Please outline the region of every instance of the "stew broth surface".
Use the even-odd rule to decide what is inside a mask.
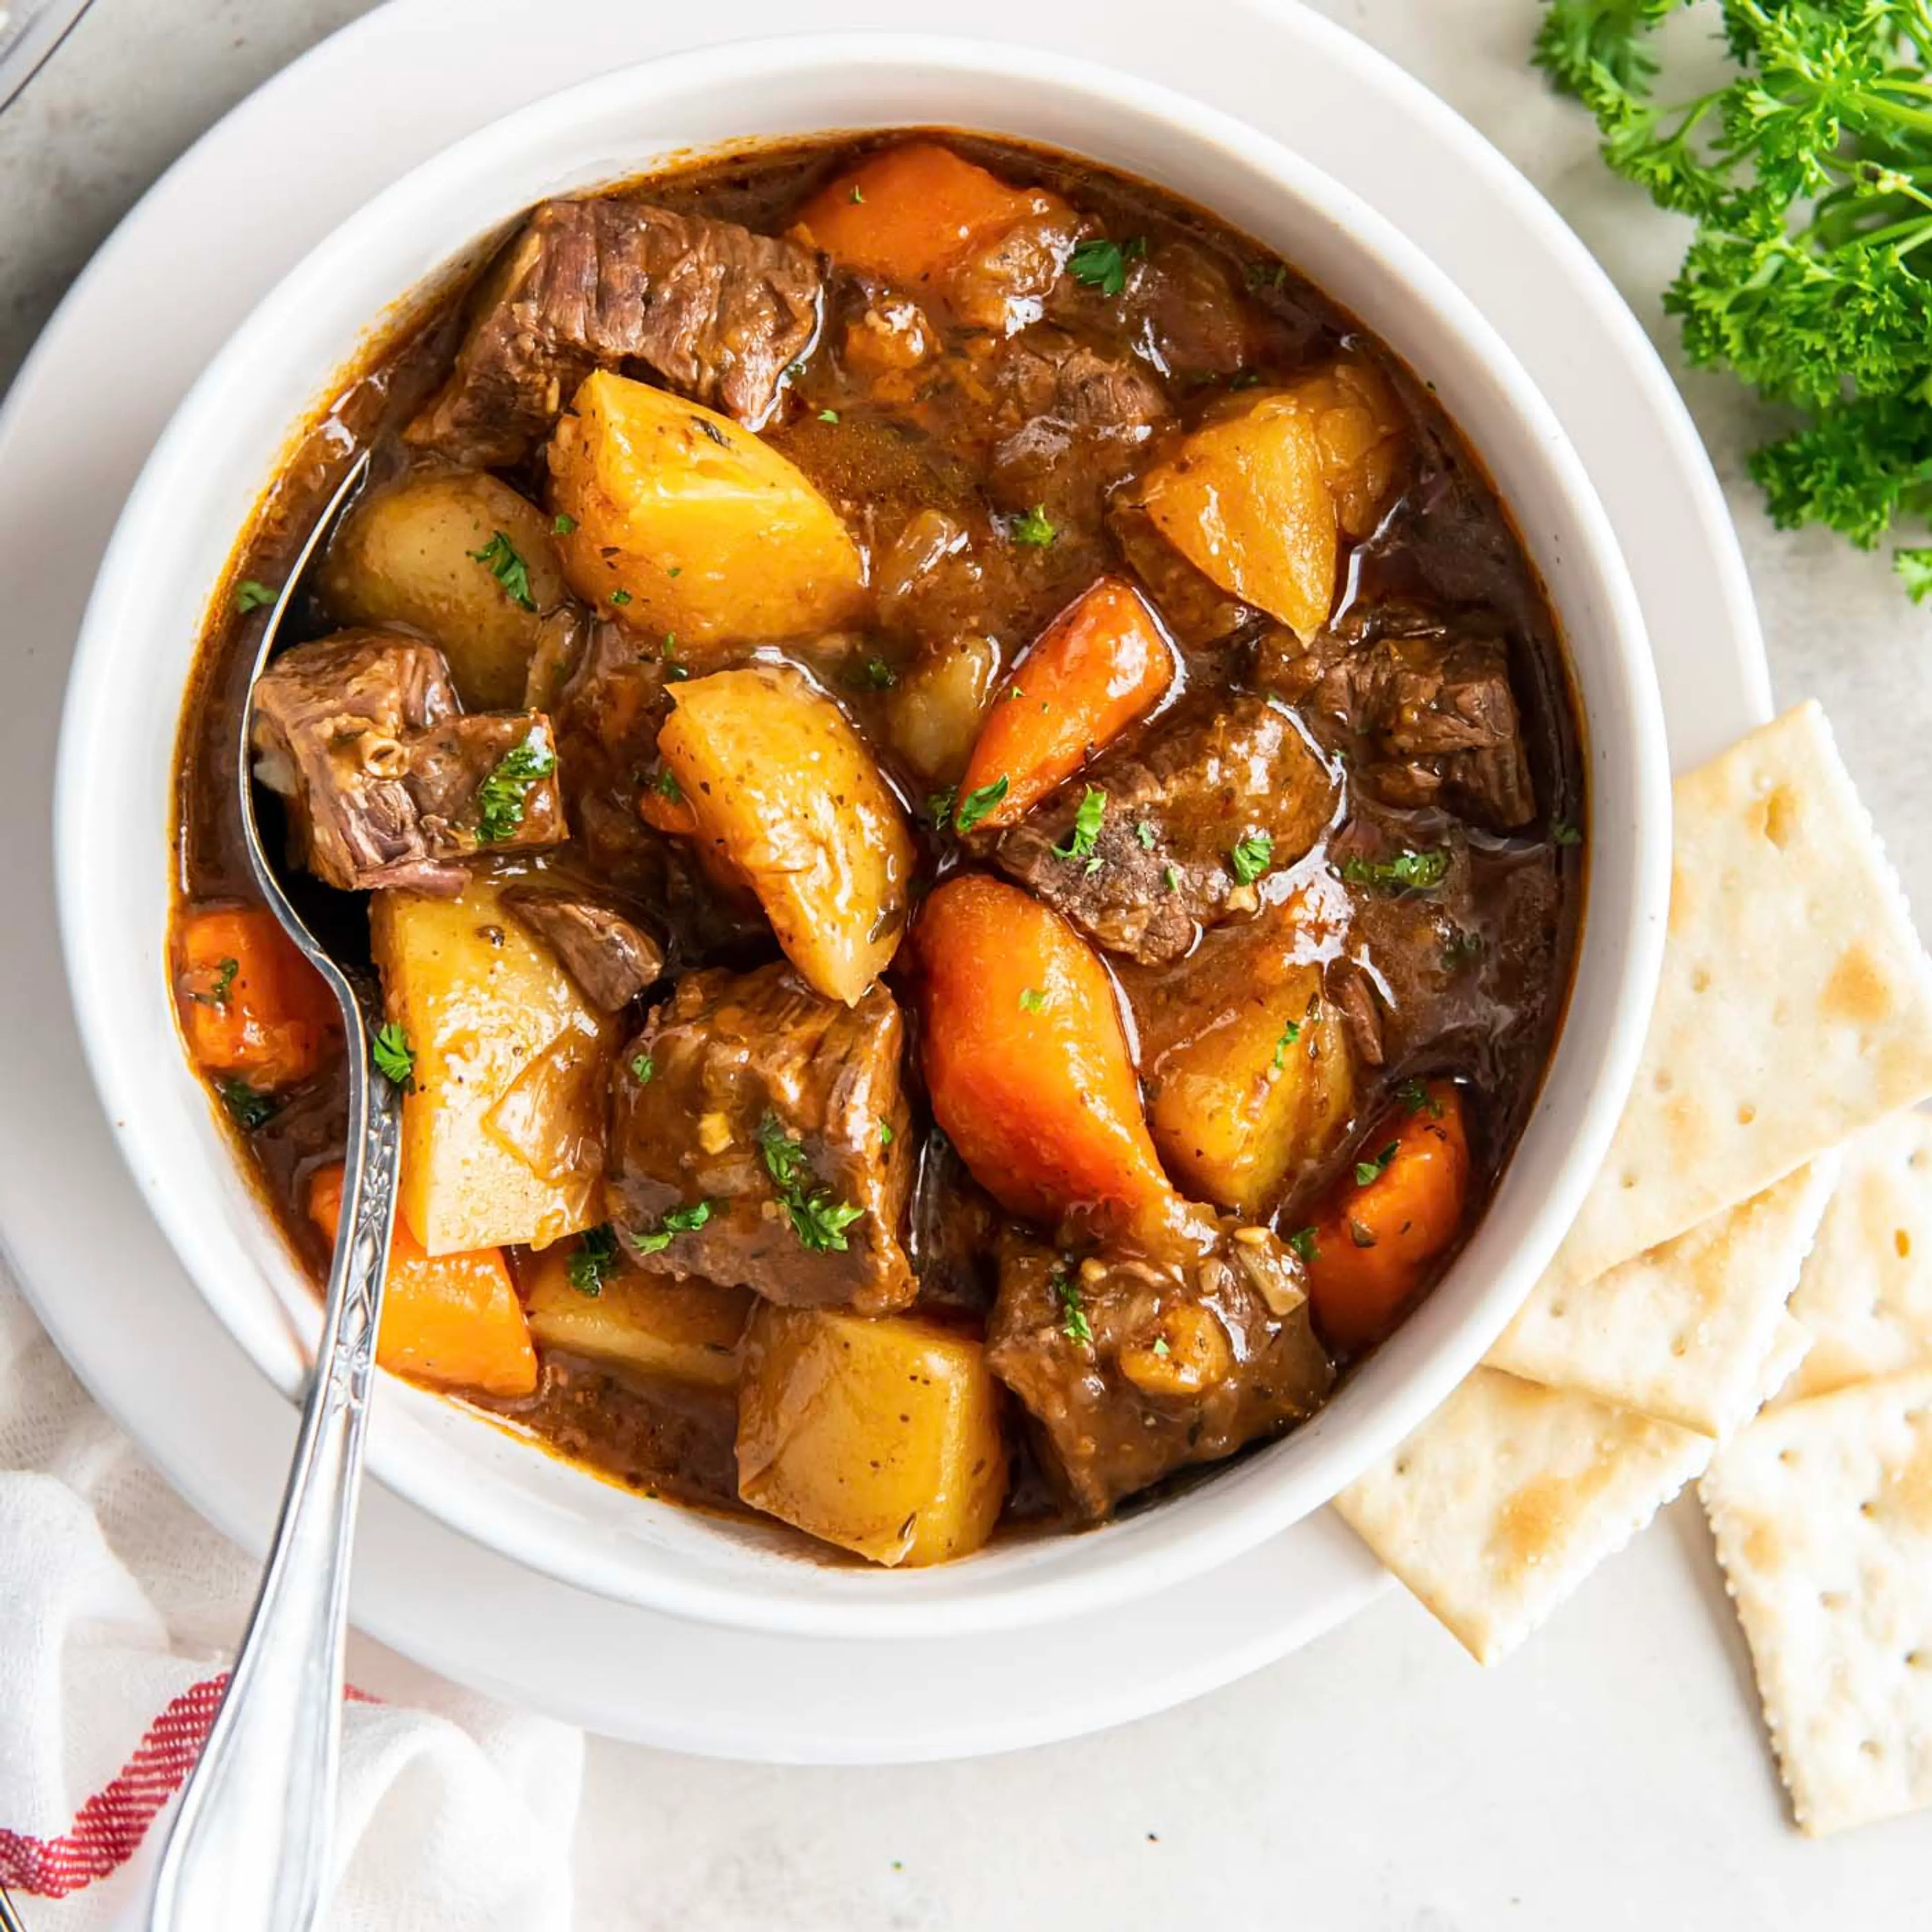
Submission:
[[[886,204],[892,152],[932,142],[1040,205],[924,276],[853,266],[827,235],[814,330],[760,422],[736,428],[793,464],[856,546],[863,584],[833,624],[749,639],[644,626],[622,587],[586,597],[583,562],[532,621],[549,625],[524,695],[496,708],[550,718],[568,839],[470,860],[488,880],[614,903],[662,950],[648,988],[598,1022],[596,1201],[618,1228],[615,1260],[574,1271],[586,1305],[689,1284],[664,1271],[680,1252],[702,1252],[767,1303],[814,1269],[814,1304],[921,1326],[943,1364],[994,1331],[998,1425],[1011,1461],[1001,1516],[1091,1518],[1198,1463],[1279,1434],[1442,1276],[1478,1221],[1534,1103],[1571,983],[1585,888],[1580,734],[1554,616],[1508,514],[1425,383],[1276,256],[1161,190],[1076,158],[959,132],[894,133],[748,152],[626,185],[603,198],[770,236]],[[897,948],[867,998],[796,1063],[893,1068],[879,1145],[856,1155],[830,1122],[716,1100],[704,1052],[791,973],[766,897],[705,857],[657,735],[693,683],[756,666],[843,714],[909,829],[913,863],[870,938]],[[1069,1199],[1058,1220],[1000,1205],[1022,1184],[938,1130],[931,1090],[946,972],[917,936],[938,887],[973,877],[1053,907],[1112,989],[1162,1168],[1189,1208],[1170,1236],[1108,1203]],[[274,587],[348,462],[374,451],[365,500],[472,466],[403,434],[447,397],[460,347],[491,300],[489,268],[386,344],[296,445],[265,500],[202,643],[177,752],[176,983],[191,1052],[249,978],[195,965],[189,928],[206,910],[256,903],[232,800],[241,705],[262,615],[247,586]],[[1388,474],[1335,500],[1342,529],[1326,620],[1298,629],[1183,554],[1161,518],[1190,491],[1216,428],[1340,369],[1356,372],[1323,404],[1376,419],[1375,451],[1326,459]],[[758,1450],[722,1344],[676,1340],[658,1368],[582,1354],[538,1329],[535,1391],[504,1394],[440,1373],[422,1376],[614,1479],[674,1501],[740,1510]],[[1000,705],[1029,706],[1028,650],[1102,579],[1129,586],[1173,653],[1166,688],[1011,826],[966,825],[968,754]],[[341,1158],[346,1085],[338,1046],[298,1078],[271,1087],[202,1060],[278,1222],[319,1283],[329,1248],[311,1198],[317,1174]],[[748,1260],[716,1196],[708,1226],[679,1229],[677,1176],[710,1172],[675,1124],[711,1120],[776,1197],[764,1216],[796,1257]],[[1382,1258],[1422,1237],[1364,1217],[1451,1129],[1467,1148],[1451,1217],[1383,1313],[1362,1312]],[[1327,1232],[1346,1229],[1347,1294],[1280,1359],[1282,1292],[1245,1268],[1261,1250],[1320,1288]],[[550,438],[489,472],[542,511],[567,560],[579,555]],[[554,1294],[583,1235],[502,1246],[520,1301]],[[289,635],[317,640],[356,622],[331,586],[354,581],[341,535]],[[1314,1083],[1286,1156],[1240,1126],[1288,1078]],[[1214,819],[1256,760],[1266,762],[1272,838]],[[865,1244],[892,1202],[915,1298],[900,1300]],[[1259,1064],[1235,1050],[1290,982],[1310,989]],[[517,566],[542,569],[500,531],[469,557],[514,603]],[[317,914],[359,951],[364,897],[316,888]],[[754,1364],[805,1346],[808,1315],[767,1313]],[[689,389],[631,355],[588,359],[630,381]],[[870,1203],[816,1249],[811,1214]],[[1259,1196],[1208,1197],[1202,1177],[1240,1174]],[[638,1256],[638,1229],[671,1237]]]

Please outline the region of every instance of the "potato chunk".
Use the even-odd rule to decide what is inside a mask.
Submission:
[[[1142,486],[1141,505],[1162,534],[1196,567],[1231,595],[1268,611],[1306,639],[1328,620],[1334,602],[1341,536],[1366,536],[1393,483],[1400,444],[1399,405],[1385,380],[1366,363],[1343,362],[1280,391],[1258,392],[1209,419],[1181,440],[1172,458],[1150,470]]]
[[[920,1317],[868,1319],[830,1310],[788,1310],[764,1304],[755,1312],[743,1342],[737,1450],[742,1499],[818,1537],[886,1565],[917,1566],[950,1560],[978,1549],[991,1534],[1004,1500],[1009,1472],[1000,1418],[1000,1395],[980,1342],[967,1334]]]
[[[1318,1163],[1347,1132],[1357,1098],[1352,1053],[1342,1012],[1324,995],[1322,967],[1308,962],[1310,928],[1299,900],[1266,908],[1256,920],[1214,937],[1186,962],[1135,987],[1150,1095],[1148,1124],[1166,1168],[1190,1194],[1255,1217],[1262,1212],[1292,1174]]]
[[[826,996],[854,1005],[894,955],[904,928],[914,850],[904,815],[866,746],[837,705],[791,668],[758,664],[670,687],[675,708],[658,734],[658,750],[692,807],[700,844],[755,892],[786,954],[809,984]]]
[[[574,524],[557,542],[569,584],[595,608],[647,633],[675,634],[682,646],[721,641],[757,642],[810,635],[852,620],[863,602],[863,564],[858,549],[834,509],[788,458],[727,417],[669,393],[604,370],[587,377],[548,446],[553,506]]]
[[[694,1280],[674,1282],[647,1276],[620,1262],[602,1281],[580,1288],[571,1278],[580,1251],[575,1243],[560,1243],[532,1257],[522,1271],[530,1332],[543,1346],[570,1351],[614,1367],[696,1388],[730,1389],[737,1379],[737,1346],[754,1299],[747,1291]]]
[[[388,1018],[401,1027],[415,1057],[412,1088],[404,1099],[399,1212],[430,1256],[514,1243],[543,1246],[600,1220],[598,1184],[603,1163],[604,1093],[614,1024],[591,1006],[549,948],[536,939],[502,907],[497,885],[478,878],[454,898],[434,898],[387,890],[372,896],[372,950],[383,982]]]
[[[518,710],[524,706],[530,664],[550,629],[571,622],[559,611],[566,590],[548,517],[503,482],[474,471],[433,471],[408,476],[371,494],[356,507],[331,543],[320,581],[328,608],[346,624],[375,626],[404,624],[441,646],[460,700],[469,710]]]

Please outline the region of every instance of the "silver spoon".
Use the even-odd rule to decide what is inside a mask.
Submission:
[[[296,557],[262,633],[242,709],[237,786],[245,844],[258,886],[282,926],[330,986],[341,1010],[350,1076],[344,1196],[316,1358],[286,1490],[263,1578],[223,1700],[160,1862],[150,1923],[152,1932],[303,1932],[316,1922],[328,1875],[334,1816],[348,1575],[376,1333],[390,1240],[398,1161],[401,1094],[373,1067],[370,1042],[381,1018],[376,987],[368,970],[336,960],[320,945],[295,909],[264,851],[254,808],[248,736],[252,694],[311,563],[368,470],[367,452],[352,465]]]

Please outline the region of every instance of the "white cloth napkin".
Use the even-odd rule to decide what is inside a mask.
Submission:
[[[255,1566],[182,1504],[83,1392],[2,1270],[0,1274],[0,1878],[31,1932],[104,1932],[145,1925],[146,1895],[181,1780],[210,1719],[256,1584]],[[344,1731],[333,1932],[560,1932],[571,1924],[570,1850],[584,1771],[581,1733],[459,1690],[371,1645],[352,1640]]]

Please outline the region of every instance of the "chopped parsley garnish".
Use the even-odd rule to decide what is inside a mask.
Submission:
[[[238,613],[246,615],[258,609],[273,605],[280,593],[278,590],[252,579],[246,579],[239,583],[236,592],[236,605]]]
[[[1423,850],[1404,850],[1388,860],[1368,860],[1356,856],[1344,860],[1342,877],[1348,884],[1366,885],[1382,891],[1426,890],[1440,884],[1449,869],[1450,854],[1445,848]]]
[[[840,422],[839,412],[836,410],[829,407],[822,409],[818,413],[818,419],[823,422],[836,424]]]
[[[240,969],[238,959],[225,957],[218,963],[214,979],[206,992],[192,992],[188,996],[194,1003],[225,1011],[229,1006],[232,987]]]
[[[1164,868],[1162,877],[1165,889],[1170,892],[1178,891],[1180,886],[1180,877],[1176,868],[1171,864]]]
[[[1151,1346],[1151,1352],[1158,1358],[1166,1358],[1171,1353],[1170,1346],[1164,1336],[1157,1336]]]
[[[558,512],[554,519],[553,535],[566,536],[573,533],[578,528],[577,519],[567,513]]]
[[[557,758],[540,728],[533,727],[522,742],[505,755],[480,786],[477,794],[478,839],[484,844],[501,843],[514,836],[523,822],[527,797],[532,787],[556,771]]]
[[[865,199],[861,187],[855,182],[850,187],[849,196],[850,202],[855,204],[863,204]]]
[[[952,820],[956,830],[962,835],[971,830],[1005,797],[1010,788],[1008,777],[1004,775],[966,794],[958,804]]]
[[[653,1076],[656,1070],[653,1057],[648,1054],[639,1054],[633,1057],[629,1063],[631,1072],[640,1085],[648,1084]]]
[[[1151,850],[1156,843],[1157,835],[1156,829],[1150,821],[1142,820],[1137,822],[1135,829],[1136,837],[1144,849]]]
[[[896,1136],[890,1123],[881,1118],[878,1124],[880,1144],[882,1148],[890,1147]]]
[[[1574,823],[1565,819],[1558,818],[1552,821],[1550,830],[1552,842],[1559,848],[1568,848],[1580,845],[1582,841],[1582,832]]]
[[[661,768],[652,782],[654,788],[659,794],[674,803],[682,802],[685,796],[676,774],[667,766]]]
[[[1040,988],[1028,987],[1023,989],[1018,997],[1018,1004],[1024,1010],[1035,1014],[1043,1011],[1047,1003],[1047,995]]]
[[[1354,1166],[1354,1178],[1358,1186],[1367,1186],[1379,1178],[1396,1157],[1399,1151],[1399,1142],[1390,1142],[1370,1159],[1357,1161]]]
[[[1054,856],[1069,860],[1092,859],[1106,809],[1107,794],[1102,788],[1090,785],[1086,787],[1068,838],[1065,844],[1056,844],[1051,848]]]
[[[1412,1117],[1426,1108],[1432,1118],[1441,1118],[1443,1112],[1442,1105],[1432,1096],[1420,1080],[1412,1078],[1400,1082],[1394,1090],[1407,1115]]]
[[[1276,1045],[1273,1057],[1273,1066],[1276,1072],[1283,1070],[1286,1049],[1298,1041],[1300,1036],[1300,1029],[1299,1022],[1291,1020],[1286,1023]]]
[[[1092,1346],[1094,1336],[1078,1286],[1063,1269],[1055,1269],[1050,1282],[1060,1311],[1061,1333],[1077,1346]]]
[[[278,1103],[269,1095],[237,1078],[218,1082],[218,1093],[233,1119],[244,1132],[252,1132],[261,1127],[279,1111]]]
[[[633,601],[632,594],[626,590],[619,589],[612,591],[610,596],[610,602],[614,606],[622,607],[628,605]]]
[[[1262,832],[1238,841],[1229,852],[1229,866],[1238,882],[1244,885],[1253,883],[1270,869],[1273,862],[1272,836]]]
[[[1022,545],[1043,548],[1051,545],[1056,540],[1058,529],[1047,514],[1043,506],[1038,506],[1012,520],[1009,526],[1012,541]]]
[[[506,532],[499,529],[481,550],[466,554],[473,560],[486,566],[509,597],[524,610],[533,612],[538,608],[530,594],[527,566]]]
[[[1304,1264],[1311,1264],[1317,1259],[1318,1252],[1316,1228],[1310,1225],[1295,1231],[1286,1238],[1286,1245]]]
[[[630,1237],[633,1245],[640,1253],[656,1253],[665,1249],[677,1233],[699,1230],[707,1223],[712,1211],[710,1201],[700,1201],[692,1206],[669,1210],[662,1216],[656,1228]]]
[[[811,1186],[815,1179],[806,1158],[802,1143],[790,1136],[776,1116],[767,1113],[760,1126],[758,1136],[764,1164],[779,1198],[788,1211],[794,1232],[802,1246],[812,1252],[846,1252],[848,1246],[844,1230],[863,1216],[863,1208],[836,1200],[829,1186]]]
[[[567,1264],[566,1275],[571,1286],[590,1298],[598,1296],[603,1282],[617,1267],[619,1252],[615,1234],[610,1225],[607,1222],[586,1231]]]
[[[1144,237],[1135,237],[1122,244],[1103,238],[1094,238],[1080,243],[1072,251],[1068,260],[1068,270],[1078,282],[1110,296],[1120,295],[1125,286],[1126,262],[1146,254],[1148,244]]]
[[[928,795],[926,802],[928,815],[935,829],[943,832],[949,828],[956,799],[956,787],[946,787],[936,790]]]
[[[406,1089],[413,1085],[416,1054],[400,1023],[391,1022],[378,1028],[371,1039],[371,1054],[377,1071],[393,1085]]]
[[[862,682],[866,688],[879,691],[892,689],[898,682],[898,674],[892,666],[880,658],[873,657],[867,660],[862,669]]]

